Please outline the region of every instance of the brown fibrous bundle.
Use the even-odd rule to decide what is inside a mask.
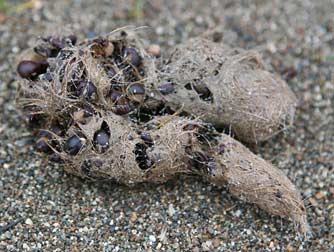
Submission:
[[[247,202],[253,203],[271,214],[292,219],[299,231],[305,234],[309,231],[303,202],[296,188],[282,172],[269,163],[254,154],[239,142],[222,131],[230,127],[238,140],[251,143],[263,141],[292,124],[295,108],[296,98],[285,82],[275,75],[265,70],[260,55],[256,52],[229,48],[220,41],[216,42],[208,38],[198,37],[176,47],[165,62],[148,54],[141,41],[133,31],[121,29],[107,35],[77,43],[75,35],[39,38],[37,45],[20,57],[18,72],[21,77],[18,94],[18,103],[32,131],[37,135],[36,148],[48,154],[51,161],[62,163],[68,172],[92,180],[110,180],[129,185],[144,182],[164,182],[180,174],[197,175],[218,186],[227,186],[233,195]]]

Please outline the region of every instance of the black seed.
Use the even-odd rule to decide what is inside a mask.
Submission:
[[[170,93],[174,92],[175,88],[174,90],[174,87],[172,83],[166,83],[159,86],[159,91],[164,95],[170,94]]]
[[[125,61],[134,66],[139,66],[141,62],[141,58],[138,53],[136,49],[128,47],[123,49],[123,56],[125,60]]]
[[[152,167],[152,163],[149,159],[146,152],[147,146],[143,144],[137,143],[135,146],[134,155],[135,153],[135,159],[140,169],[146,170],[146,169],[150,168],[151,165]]]
[[[27,60],[25,60],[20,62],[17,68],[17,71],[22,78],[30,79],[34,79],[35,78],[39,75],[45,73],[48,66],[47,62],[39,62]]]
[[[92,165],[90,160],[86,160],[82,163],[81,167],[81,171],[87,176],[90,176],[91,174],[91,169]]]
[[[192,90],[192,85],[189,83],[187,83],[184,87],[188,90]]]
[[[195,85],[194,87],[195,91],[199,94],[200,99],[201,99],[208,102],[213,102],[213,95],[209,89],[205,86]]]
[[[275,193],[275,196],[278,198],[282,198],[283,196],[282,192],[278,191]]]
[[[79,83],[79,84],[76,89],[76,95],[79,96],[83,96],[89,100],[90,100],[94,99],[97,93],[97,89],[95,85],[90,81],[86,80],[81,80]]]
[[[48,138],[44,137],[43,137],[39,139],[38,139],[35,145],[35,148],[40,152],[48,153],[52,150],[48,144]]]
[[[98,130],[94,135],[94,144],[102,151],[106,150],[109,146],[109,136],[106,131],[102,130]]]
[[[72,136],[66,141],[66,145],[67,151],[70,155],[74,155],[78,154],[81,149],[83,146],[83,144],[81,140],[78,136]]]
[[[64,161],[58,153],[55,152],[53,153],[49,156],[49,161],[57,163],[63,163]]]

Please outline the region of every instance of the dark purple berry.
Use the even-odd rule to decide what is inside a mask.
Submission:
[[[134,109],[132,104],[128,101],[130,100],[124,96],[121,96],[117,101],[112,109],[113,112],[118,115],[124,115],[130,113]]]
[[[51,126],[50,131],[56,135],[58,136],[62,136],[63,135],[63,131],[59,126],[55,125],[53,126]]]
[[[102,167],[103,163],[103,161],[99,159],[97,159],[93,161],[94,165],[97,167]]]
[[[52,153],[49,157],[49,161],[57,163],[63,163],[64,161],[61,157],[59,153],[53,152],[55,153]]]
[[[130,99],[140,103],[144,101],[145,97],[145,89],[144,85],[140,84],[133,84],[129,86],[128,85],[127,92]]]
[[[200,127],[199,126],[199,125],[192,123],[188,123],[190,124],[186,124],[183,128],[183,130],[188,131],[192,131]]]
[[[109,136],[106,131],[102,130],[98,130],[94,135],[94,143],[99,150],[102,151],[106,150],[109,146]]]
[[[170,93],[174,92],[174,87],[172,83],[168,82],[168,83],[163,84],[159,86],[159,91],[164,95],[170,94]]]
[[[129,86],[128,89],[128,93],[131,95],[135,95],[140,94],[138,95],[145,94],[145,89],[144,85],[140,84],[133,84]]]
[[[223,154],[225,151],[227,146],[224,144],[220,144],[218,147],[218,154]]]
[[[83,145],[82,140],[77,136],[75,135],[71,137],[66,141],[66,145],[67,151],[70,155],[74,155],[78,154],[81,149],[82,149]]]
[[[126,62],[134,66],[139,66],[141,63],[141,58],[136,49],[128,47],[123,49],[123,56]]]
[[[124,96],[122,93],[122,92],[115,90],[111,90],[109,95],[110,97],[112,102],[115,103],[123,96]]]
[[[46,137],[41,137],[40,140],[39,138],[35,144],[35,149],[36,147],[37,151],[41,152],[48,153],[52,150],[49,145],[48,142],[48,138]]]
[[[116,75],[116,71],[111,67],[109,67],[106,71],[107,74],[109,78],[114,78]]]
[[[78,96],[82,96],[88,99],[89,100],[94,100],[97,94],[97,89],[95,85],[90,81],[86,80],[81,80],[79,83],[79,84],[76,89],[76,95]]]
[[[70,35],[66,37],[68,38],[65,38],[70,40],[72,45],[74,46],[75,45],[77,41],[77,37],[73,34]]]
[[[141,132],[140,136],[141,138],[145,143],[146,144],[150,146],[153,144],[153,140],[150,134],[143,132]]]
[[[93,116],[96,112],[93,107],[87,104],[86,103],[83,107],[84,117],[88,117]]]
[[[45,73],[48,66],[48,63],[46,62],[38,62],[29,60],[25,60],[20,62],[17,68],[17,71],[22,78],[30,79],[34,79],[35,78],[39,75]]]

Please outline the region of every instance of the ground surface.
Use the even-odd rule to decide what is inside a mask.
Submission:
[[[135,8],[134,1],[72,1],[60,0],[56,1],[35,2],[33,8],[18,8],[9,16],[0,14],[0,222],[1,227],[17,220],[21,222],[5,230],[0,228],[0,251],[334,251],[334,131],[333,127],[334,91],[334,1],[310,1],[306,0],[276,1],[173,1],[143,1],[143,8]],[[33,44],[37,35],[43,35],[63,30],[66,24],[70,24],[81,38],[111,31],[117,27],[126,25],[145,26],[145,40],[161,44],[164,53],[175,44],[188,38],[199,34],[209,28],[220,25],[224,31],[226,44],[261,50],[270,68],[285,77],[300,100],[294,128],[253,150],[272,162],[285,172],[301,191],[308,207],[308,218],[313,230],[313,239],[306,241],[297,237],[291,223],[268,215],[251,205],[245,204],[229,196],[228,192],[186,177],[160,186],[142,185],[132,189],[112,184],[88,183],[64,173],[60,167],[50,165],[31,148],[32,140],[15,109],[15,56],[23,49]],[[20,1],[10,1],[14,5]]]

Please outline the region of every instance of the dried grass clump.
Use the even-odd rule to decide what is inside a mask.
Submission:
[[[192,115],[200,116],[204,121],[209,122],[219,128],[231,126],[238,139],[247,142],[261,142],[271,137],[287,127],[292,126],[296,104],[296,97],[284,81],[277,76],[265,70],[261,57],[258,52],[238,49],[232,49],[220,42],[214,42],[206,38],[198,37],[176,47],[173,51],[167,64],[168,78],[175,84],[175,93],[165,96],[168,105],[175,109],[180,108]]]
[[[148,55],[141,43],[131,31],[119,30],[108,35],[76,44],[76,39],[73,35],[42,38],[36,46],[19,63],[18,72],[21,76],[18,100],[29,124],[37,136],[36,146],[37,150],[47,153],[51,161],[62,163],[67,171],[85,178],[98,181],[111,180],[128,185],[144,182],[164,182],[180,174],[190,174],[197,175],[219,186],[227,184],[232,194],[246,201],[257,205],[269,213],[292,219],[303,233],[308,232],[305,210],[298,191],[285,175],[270,164],[252,153],[244,146],[229,136],[218,132],[217,128],[231,124],[239,139],[251,142],[263,140],[276,132],[282,124],[292,122],[295,98],[284,82],[264,70],[259,57],[256,53],[233,50],[205,39],[195,39],[176,48],[166,66],[158,66],[153,58]]]

